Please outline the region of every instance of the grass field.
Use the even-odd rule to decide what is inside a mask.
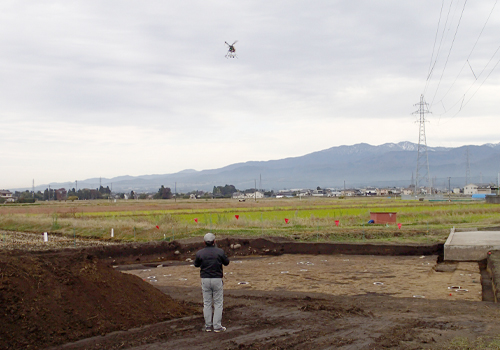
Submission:
[[[444,242],[452,227],[463,228],[500,226],[500,206],[473,201],[449,202],[405,201],[394,198],[317,198],[295,199],[267,199],[244,202],[229,199],[219,200],[133,200],[113,202],[104,200],[65,202],[40,202],[33,204],[0,206],[0,229],[24,232],[50,232],[64,235],[110,239],[113,228],[115,240],[146,241],[192,237],[211,231],[221,235],[256,236],[287,236],[306,241],[388,241],[411,242]],[[369,225],[370,212],[397,212],[397,222],[402,224],[400,229],[395,225]]]

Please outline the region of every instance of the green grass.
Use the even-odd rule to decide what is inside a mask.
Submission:
[[[420,242],[444,242],[453,226],[460,228],[475,227],[500,226],[500,206],[481,202],[424,202],[382,198],[340,199],[315,198],[304,200],[266,200],[241,204],[233,200],[187,201],[130,201],[116,205],[101,201],[88,201],[77,203],[50,203],[26,208],[26,214],[8,212],[10,207],[0,207],[0,229],[28,232],[55,232],[63,234],[108,239],[113,228],[116,239],[146,241],[197,236],[209,231],[224,235],[255,236],[281,236],[294,237],[306,241],[337,241],[350,242],[369,241]],[[397,221],[403,225],[399,230],[396,225],[368,225],[370,212],[397,212]],[[50,213],[36,214],[28,208],[49,208]],[[334,224],[337,219],[340,223],[338,227]]]
[[[500,336],[493,339],[485,339],[479,336],[476,340],[471,340],[465,337],[458,337],[453,339],[450,343],[446,350],[500,350]]]

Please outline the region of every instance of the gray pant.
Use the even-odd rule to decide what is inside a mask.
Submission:
[[[209,327],[213,326],[214,329],[218,329],[222,327],[221,323],[222,319],[223,303],[223,283],[222,278],[202,278],[201,281],[203,295],[204,307],[203,311],[205,320],[205,326]],[[212,317],[212,303],[214,308],[213,315],[213,320]]]

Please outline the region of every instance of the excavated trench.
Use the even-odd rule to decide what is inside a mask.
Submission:
[[[304,330],[304,317],[310,317],[309,324],[324,325],[324,334],[331,334],[331,344],[344,335],[342,326],[352,333],[352,341],[380,343],[381,348],[386,338],[392,342],[408,340],[395,334],[388,325],[399,326],[404,318],[411,329],[416,329],[411,322],[420,322],[427,317],[444,317],[451,326],[446,331],[450,338],[469,330],[482,330],[480,334],[497,333],[495,308],[474,301],[498,301],[500,252],[492,252],[485,261],[469,263],[442,261],[443,244],[406,244],[304,243],[282,238],[256,238],[232,237],[218,240],[218,244],[231,258],[227,282],[227,321],[231,320],[231,331],[224,335],[236,340],[239,334],[259,335],[263,318],[271,322],[277,311],[287,314],[287,325],[295,322],[297,330]],[[175,349],[191,349],[194,341],[206,348],[207,338],[191,320],[185,321],[182,315],[195,317],[201,325],[199,271],[191,266],[195,252],[204,246],[201,238],[169,242],[133,243],[38,251],[18,249],[3,252],[0,260],[2,301],[0,344],[1,349],[44,348],[95,336],[96,347],[86,347],[86,343],[62,346],[57,349],[116,349],[113,338],[118,335],[111,333],[109,346],[102,346],[103,334],[170,320],[177,322],[179,331],[167,334]],[[331,319],[328,305],[334,305],[336,310],[351,310],[354,305],[378,317],[350,317]],[[475,283],[473,293],[449,293],[447,276],[453,276]],[[160,332],[136,336],[123,330],[121,344],[135,345],[161,338]],[[438,338],[430,324],[414,335],[422,342],[430,342],[430,333],[441,344],[447,344],[443,328],[435,330],[444,338]],[[279,331],[281,326],[265,324],[266,330]],[[220,338],[215,338],[209,347],[220,346]],[[226,343],[224,347],[234,349],[241,344]],[[189,339],[185,346],[177,346],[175,342]],[[285,330],[281,339],[290,339],[290,334]],[[153,275],[159,277],[157,282],[146,279]],[[255,346],[266,349],[265,340]],[[387,329],[387,335],[381,336],[379,329]],[[424,293],[427,299],[413,299]],[[318,336],[311,338],[313,342],[324,338]],[[430,277],[423,285],[419,279]],[[259,264],[262,273],[253,268]],[[296,348],[291,344],[280,348]],[[312,348],[322,348],[314,342]],[[360,342],[359,349],[367,347]],[[331,293],[336,287],[339,294]],[[168,348],[161,344],[155,348]],[[240,285],[241,280],[250,283]]]
[[[454,271],[458,267],[458,262],[443,262],[443,244],[408,244],[404,245],[396,244],[372,243],[367,244],[359,243],[318,243],[297,242],[292,239],[277,237],[255,238],[231,237],[218,240],[217,245],[225,250],[231,258],[255,256],[279,256],[287,254],[308,255],[323,255],[392,256],[396,257],[407,256],[438,256],[435,268],[436,272]],[[110,246],[84,248],[84,252],[96,256],[110,265],[119,266],[119,270],[130,270],[163,266],[189,265],[196,251],[203,247],[203,242],[199,239],[195,239],[167,242],[154,242],[142,244],[134,243]],[[499,298],[498,282],[500,278],[498,269],[500,252],[492,252],[486,260],[478,262],[480,274],[480,282],[482,287],[481,298],[484,301],[496,302]]]

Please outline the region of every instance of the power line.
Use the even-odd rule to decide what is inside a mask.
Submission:
[[[495,8],[498,1],[499,0],[496,0],[478,36],[466,60],[462,66],[458,74],[448,89],[438,102],[442,102],[445,97],[446,97],[453,87],[461,74],[468,62],[470,66],[469,60],[482,35],[485,28]],[[474,72],[471,67],[470,67],[476,79],[477,81],[477,77],[475,76]],[[432,108],[432,103],[431,106]]]
[[[489,77],[498,65],[500,62],[500,58],[493,67],[488,74],[470,97],[465,101],[466,96],[472,88],[477,82],[477,79],[472,83],[459,100],[458,100],[444,113],[439,116],[441,116],[452,110],[459,102],[461,102],[460,109],[454,114],[450,118],[455,117],[462,109],[462,108],[466,106],[479,90]],[[500,49],[500,46],[499,46],[488,62],[478,75],[477,78],[480,78],[487,67],[496,55]]]
[[[442,79],[443,76],[447,66],[451,52],[453,48],[460,24],[462,19],[466,4],[467,4],[467,0],[465,0],[464,3],[457,25],[450,47],[441,75],[432,100],[430,104],[432,106],[440,86]]]
[[[447,25],[453,2],[453,0],[452,0],[449,7],[442,33],[439,46],[436,55],[435,60],[429,72],[427,79],[426,85],[424,89],[423,95],[425,95],[427,89],[435,67],[441,48],[445,34],[445,32]]]
[[[443,0],[440,12],[438,23],[436,31],[435,38],[433,46],[432,54],[431,55],[431,59],[429,64],[428,75],[427,81],[428,81],[431,73],[432,62],[434,54],[436,44],[439,31],[440,24],[442,15],[442,13],[444,6],[444,0]]]

